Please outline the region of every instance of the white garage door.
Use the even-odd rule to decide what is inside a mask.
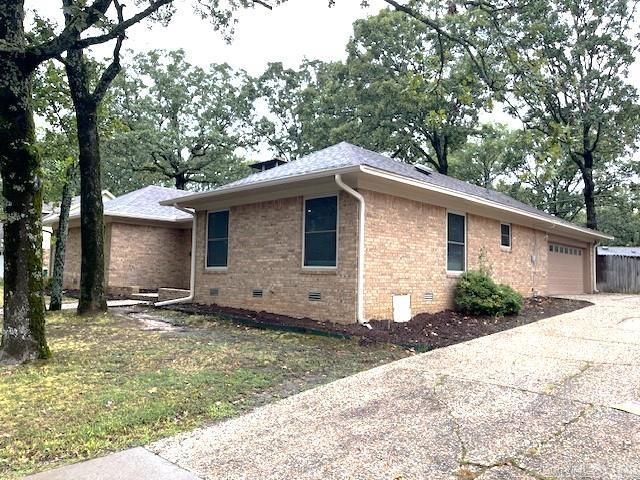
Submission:
[[[549,243],[548,262],[548,274],[549,294],[577,294],[584,293],[584,260],[585,250],[582,248],[554,243]]]

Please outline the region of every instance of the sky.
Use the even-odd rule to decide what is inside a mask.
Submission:
[[[193,0],[175,0],[177,11],[169,25],[165,27],[148,21],[130,28],[124,48],[137,53],[157,49],[184,49],[190,62],[203,66],[213,63],[229,63],[232,67],[245,69],[249,74],[258,75],[263,71],[267,63],[281,61],[288,67],[296,67],[305,58],[328,61],[345,59],[345,46],[352,33],[352,25],[355,20],[376,13],[389,4],[381,0],[369,0],[369,7],[361,8],[361,0],[336,0],[334,7],[328,8],[329,0],[289,0],[270,11],[260,6],[239,12],[237,16],[238,21],[232,43],[227,43],[220,32],[215,31],[207,21],[194,14],[192,7]],[[25,0],[26,7],[37,10],[40,15],[48,17],[62,24],[60,0]],[[507,114],[498,105],[492,112],[481,115],[481,122],[501,122],[516,128],[521,124]],[[640,62],[635,62],[629,78],[629,82],[640,88]],[[110,56],[111,45],[93,47],[98,57],[106,58]],[[130,5],[133,12],[134,0],[129,0]]]
[[[190,0],[176,0],[177,12],[167,28],[146,22],[131,29],[124,47],[137,53],[154,49],[171,49],[184,48],[190,61],[203,66],[213,62],[219,63],[226,62],[235,67],[242,68],[255,75],[261,73],[268,62],[282,61],[286,66],[295,67],[305,58],[325,60],[336,60],[345,58],[345,46],[352,32],[352,24],[355,20],[377,12],[387,4],[380,0],[370,0],[370,8],[361,8],[359,0],[337,0],[334,7],[328,8],[328,0],[289,0],[270,11],[262,7],[245,10],[237,14],[238,22],[232,44],[227,44],[220,33],[213,30],[210,24],[193,13]],[[26,0],[27,8],[34,8],[41,14],[62,23],[60,15],[60,0]],[[109,53],[109,48],[100,48],[97,52],[106,57]]]

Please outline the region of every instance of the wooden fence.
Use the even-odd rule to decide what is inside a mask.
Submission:
[[[640,293],[640,257],[635,257],[612,255],[598,255],[596,261],[596,269],[597,289],[602,292],[623,293]]]

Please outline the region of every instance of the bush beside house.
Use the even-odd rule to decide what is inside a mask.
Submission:
[[[461,275],[454,294],[454,299],[457,309],[463,313],[473,315],[484,315],[501,316],[518,314],[523,309],[523,297],[508,285],[496,284],[487,272],[483,270],[471,270]]]

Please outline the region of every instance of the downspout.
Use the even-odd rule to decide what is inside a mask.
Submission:
[[[173,207],[192,215],[192,233],[190,279],[190,292],[189,296],[155,303],[154,306],[158,307],[180,303],[193,301],[195,294],[196,257],[197,231],[196,233],[197,221],[197,216],[196,212],[179,206],[174,203]]]
[[[364,275],[365,261],[365,201],[363,196],[343,182],[340,174],[335,174],[335,182],[339,187],[357,200],[359,204],[358,241],[357,281],[357,320],[359,324],[369,329],[372,329],[371,325],[366,321],[364,313],[364,283],[365,279]]]

